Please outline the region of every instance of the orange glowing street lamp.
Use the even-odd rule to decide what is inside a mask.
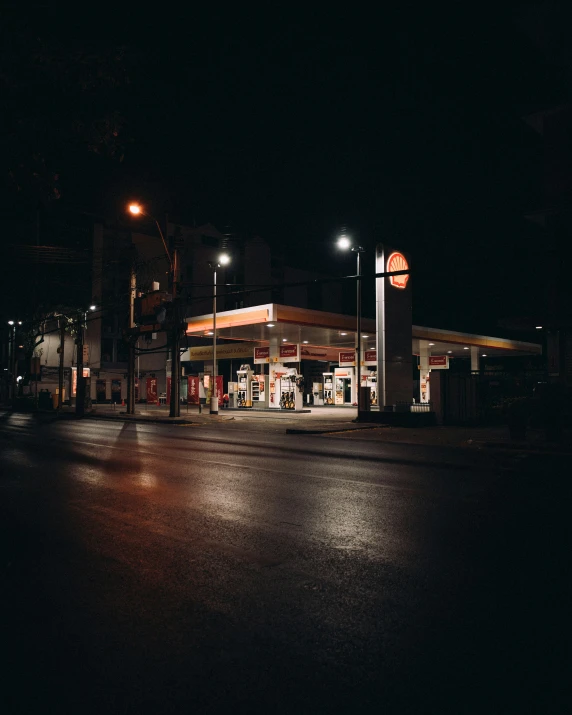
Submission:
[[[145,211],[139,203],[133,202],[127,206],[129,212],[134,216],[146,216],[155,222],[157,229],[162,240],[165,251],[170,264],[172,296],[173,317],[174,321],[172,340],[172,357],[171,364],[173,377],[171,386],[170,417],[180,417],[180,411],[179,397],[180,391],[180,329],[178,309],[178,286],[179,260],[178,251],[175,247],[171,253],[169,250],[159,221],[153,216]],[[166,220],[166,226],[168,226],[167,218]]]
[[[165,238],[159,222],[155,217],[145,211],[141,205],[134,202],[128,205],[128,210],[132,215],[137,216],[145,216],[149,218],[154,221],[158,230],[160,236],[162,240],[165,251],[170,264],[172,273],[173,273],[173,258],[169,252]]]

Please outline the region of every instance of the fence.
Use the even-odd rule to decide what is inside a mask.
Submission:
[[[545,378],[544,373],[536,371],[518,374],[513,374],[493,372],[489,373],[475,373],[462,375],[442,372],[440,376],[439,383],[438,416],[440,423],[452,425],[475,424],[498,424],[506,421],[506,408],[509,402],[515,398],[533,395],[534,386]]]

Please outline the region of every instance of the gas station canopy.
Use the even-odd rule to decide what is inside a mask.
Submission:
[[[267,345],[272,338],[278,342],[297,343],[315,347],[353,349],[356,341],[356,316],[351,316],[270,303],[236,310],[217,312],[216,318],[217,338],[245,343],[251,342],[253,347]],[[412,325],[412,354],[419,354],[420,345],[429,347],[431,354],[455,357],[469,357],[471,347],[477,347],[481,356],[503,356],[542,355],[542,348],[540,344]],[[212,338],[213,313],[187,319],[186,335],[205,339],[205,347]],[[364,351],[376,348],[376,320],[362,318],[362,344]],[[302,349],[302,358],[313,359],[312,351],[308,351],[307,356]]]

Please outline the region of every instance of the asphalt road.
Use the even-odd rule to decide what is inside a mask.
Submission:
[[[274,713],[559,713],[569,711],[570,509],[569,467],[562,458],[382,444],[370,439],[289,435],[271,421],[251,431],[245,423],[185,426],[43,419],[5,413],[0,414],[0,576],[2,585],[3,713],[46,712],[103,713],[261,712]]]

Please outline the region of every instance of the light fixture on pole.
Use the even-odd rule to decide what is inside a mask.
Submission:
[[[217,268],[230,264],[230,256],[225,253],[219,255],[218,260],[208,263],[213,270],[213,329],[212,333],[213,337],[213,367],[211,397],[210,414],[218,414],[217,371],[216,338],[216,325],[217,303]]]
[[[340,249],[345,250],[350,250],[356,254],[357,262],[356,285],[356,366],[357,401],[358,409],[358,419],[362,409],[361,390],[361,341],[362,337],[361,332],[361,254],[366,250],[361,246],[352,244],[350,237],[343,232],[338,239],[337,244]]]
[[[148,213],[144,211],[141,205],[136,203],[132,203],[127,207],[130,213],[135,216],[144,216],[151,219],[155,223],[163,243],[164,248],[171,268],[171,274],[173,271],[174,254],[172,257],[168,249],[165,238],[161,226],[159,222],[155,217]]]
[[[11,328],[11,334],[12,332],[11,341],[10,364],[11,375],[10,384],[10,397],[13,410],[16,406],[16,394],[17,390],[16,369],[16,322],[9,319],[8,324]],[[20,320],[17,324],[21,325]]]
[[[154,221],[160,235],[169,264],[170,268],[172,300],[173,321],[172,330],[171,382],[170,417],[180,417],[180,347],[181,327],[180,323],[178,293],[179,252],[175,246],[172,252],[169,251],[160,223],[155,217],[145,211],[139,203],[131,203],[128,207],[129,212],[135,216],[144,216]],[[130,359],[130,364],[133,374],[132,381],[134,385],[134,359]],[[165,228],[168,229],[168,221],[166,216]],[[134,295],[133,285],[129,294]],[[129,403],[134,403],[134,399],[129,399]],[[134,395],[134,386],[131,388]]]

